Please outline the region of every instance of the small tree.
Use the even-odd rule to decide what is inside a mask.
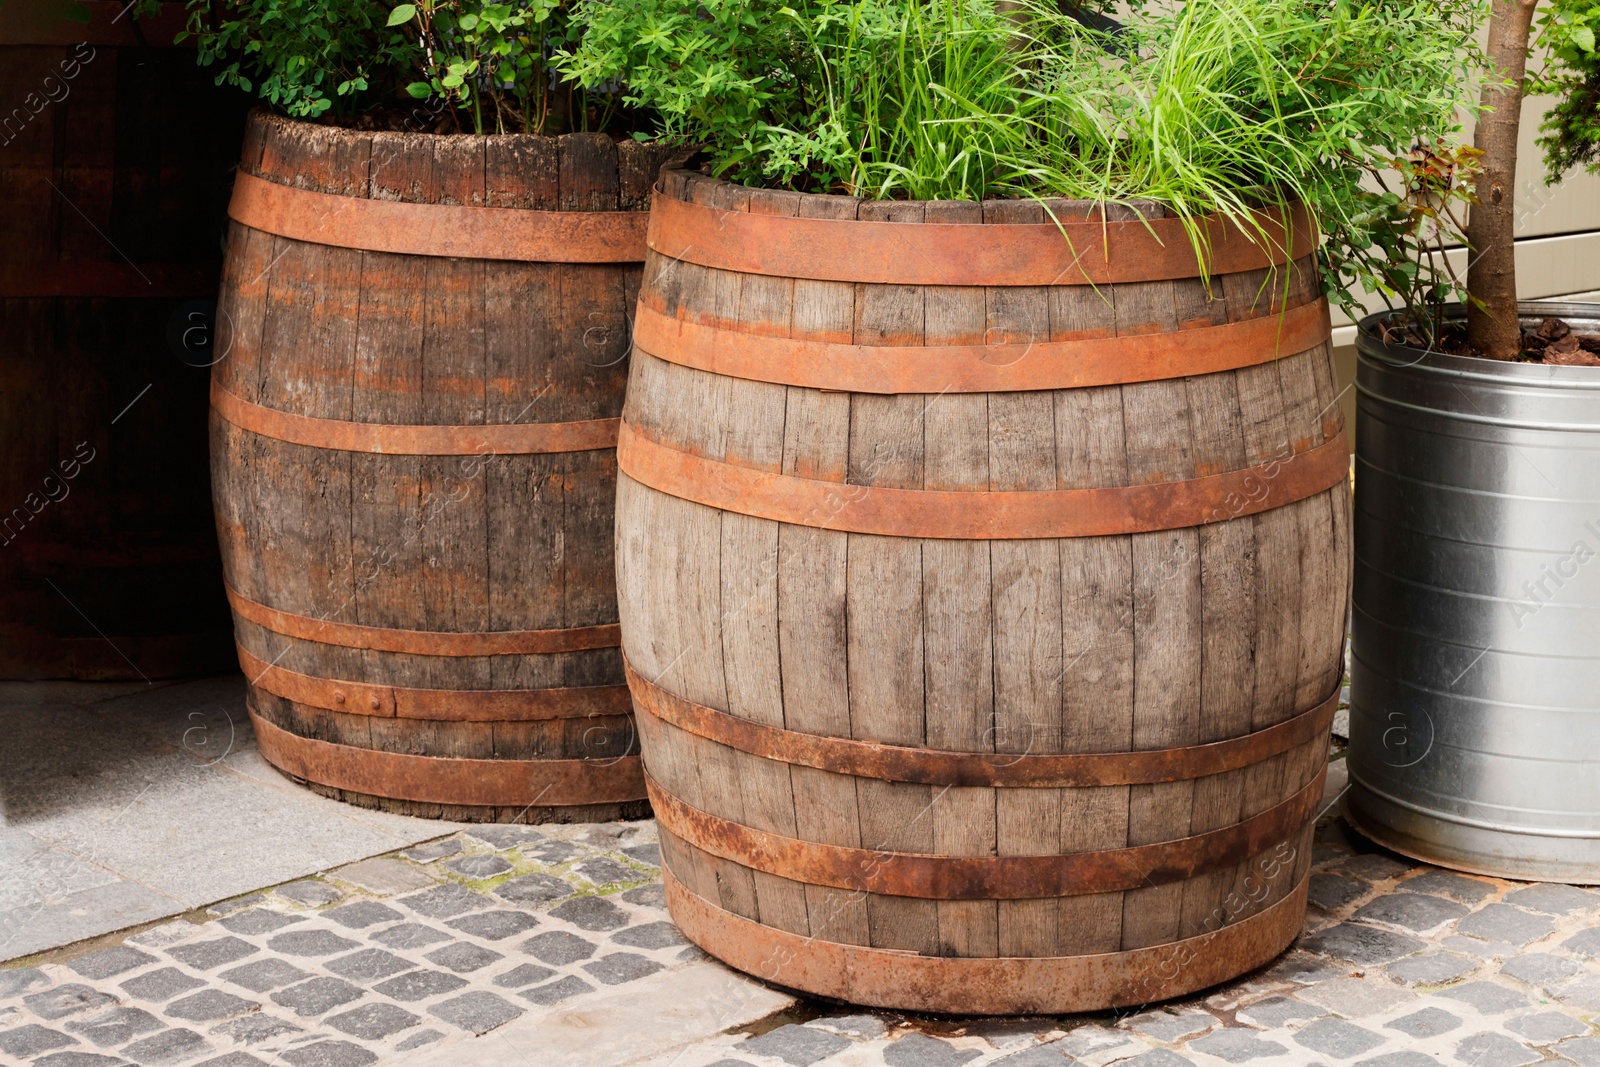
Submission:
[[[1596,29],[1600,27],[1600,0],[1549,0],[1540,19],[1540,42],[1549,51],[1545,67],[1530,78],[1527,69],[1538,0],[1491,0],[1487,53],[1492,73],[1483,88],[1475,144],[1481,154],[1466,235],[1473,257],[1468,272],[1468,343],[1479,355],[1500,360],[1515,360],[1523,348],[1517,309],[1514,234],[1516,218],[1515,178],[1522,103],[1525,93],[1550,94],[1560,97],[1542,127],[1549,182],[1554,183],[1577,164],[1600,170],[1600,54],[1596,50]]]

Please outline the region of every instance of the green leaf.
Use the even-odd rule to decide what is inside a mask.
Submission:
[[[1572,41],[1585,52],[1594,53],[1596,46],[1596,34],[1592,28],[1585,26],[1574,29],[1571,36]]]
[[[407,93],[414,98],[419,99],[424,99],[430,96],[432,92],[432,87],[426,82],[412,82],[405,87]]]
[[[389,14],[386,25],[391,27],[408,22],[416,16],[416,4],[407,3],[396,6]]]

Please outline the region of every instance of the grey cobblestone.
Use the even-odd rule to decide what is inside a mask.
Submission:
[[[1578,956],[1588,958],[1600,958],[1600,926],[1595,926],[1584,930],[1564,941],[1560,947]]]
[[[308,907],[318,907],[330,904],[342,898],[344,894],[336,887],[326,882],[315,880],[305,880],[278,887],[275,892],[287,899]]]
[[[1505,1022],[1506,1028],[1535,1043],[1544,1043],[1587,1034],[1590,1028],[1572,1017],[1560,1012],[1544,1011],[1521,1016]]]
[[[565,863],[581,855],[580,850],[566,841],[550,840],[522,850],[523,854],[541,863],[553,866]]]
[[[66,965],[86,979],[105,979],[156,961],[154,956],[127,946],[117,946],[93,952],[69,961]]]
[[[330,977],[318,977],[272,994],[271,999],[276,1004],[288,1008],[301,1017],[310,1017],[320,1015],[342,1005],[356,1000],[364,995],[363,990],[341,979]]]
[[[1353,917],[1358,920],[1377,922],[1400,927],[1412,933],[1426,933],[1467,914],[1469,909],[1458,903],[1422,893],[1410,892],[1387,894],[1367,903],[1357,910]]]
[[[1545,1057],[1505,1035],[1489,1032],[1483,1032],[1466,1037],[1456,1045],[1455,1054],[1459,1060],[1474,1067],[1518,1067],[1537,1062]]]
[[[1269,1029],[1275,1029],[1295,1020],[1315,1018],[1326,1014],[1326,1009],[1284,996],[1271,996],[1239,1009],[1236,1016],[1243,1021]]]
[[[1429,1054],[1411,1050],[1403,1050],[1384,1054],[1357,1062],[1354,1067],[1439,1067],[1441,1061]]]
[[[504,851],[521,845],[535,843],[545,840],[545,835],[539,831],[530,827],[511,824],[482,824],[471,827],[465,831],[466,835],[498,851]]]
[[[77,1039],[59,1031],[34,1023],[0,1031],[0,1051],[17,1059],[28,1058],[79,1043]]]
[[[1194,1067],[1194,1062],[1169,1050],[1163,1049],[1153,1049],[1125,1060],[1118,1061],[1121,1067]]]
[[[1571,886],[1554,884],[1539,884],[1513,891],[1504,897],[1504,902],[1526,909],[1552,915],[1566,915],[1577,910],[1600,907],[1600,896]]]
[[[631,904],[644,907],[665,908],[665,896],[663,886],[658,883],[637,887],[626,891],[621,894],[621,899]]]
[[[274,1040],[285,1035],[304,1032],[302,1028],[284,1020],[261,1014],[254,1014],[230,1020],[208,1030],[209,1034],[247,1045],[255,1045]]]
[[[655,843],[620,848],[622,853],[639,862],[659,868],[661,862],[659,845]]]
[[[280,1054],[283,1061],[293,1067],[366,1067],[379,1059],[374,1053],[360,1046],[346,1041],[326,1040],[317,1043],[287,1050]]]
[[[455,975],[429,970],[417,970],[379,983],[374,988],[376,992],[401,1002],[413,1002],[464,988],[468,984],[466,980]]]
[[[1324,1018],[1311,1023],[1294,1035],[1293,1040],[1298,1044],[1313,1051],[1342,1059],[1350,1058],[1375,1049],[1387,1039],[1383,1036],[1341,1019]]]
[[[512,989],[520,989],[545,980],[557,973],[553,970],[534,964],[523,964],[495,977],[492,982],[498,987]]]
[[[502,954],[465,942],[459,942],[428,952],[424,957],[431,962],[459,973],[467,973],[478,970],[504,958]]]
[[[309,978],[309,973],[281,959],[269,957],[251,962],[219,973],[218,978],[256,993],[264,993]]]
[[[564,931],[550,931],[531,937],[520,945],[521,950],[545,963],[555,966],[561,966],[587,959],[595,953],[595,945],[578,936]]]
[[[1422,1038],[1440,1035],[1458,1029],[1462,1024],[1462,1020],[1454,1014],[1435,1006],[1428,1006],[1416,1012],[1395,1020],[1387,1024],[1388,1028],[1396,1030],[1416,1038]]]
[[[328,1025],[349,1035],[368,1040],[378,1041],[421,1023],[421,1018],[396,1005],[379,1002],[364,1005],[330,1017],[326,1020]]]
[[[1529,953],[1508,958],[1501,966],[1502,973],[1531,985],[1543,986],[1559,982],[1581,972],[1582,968],[1572,960],[1546,953]]]
[[[465,877],[476,880],[485,880],[507,873],[513,869],[512,865],[495,854],[477,854],[457,857],[444,863],[446,868]]]
[[[415,912],[430,918],[439,919],[453,918],[471,911],[484,909],[492,903],[486,898],[462,886],[452,883],[439,886],[421,893],[402,898],[400,902]]]
[[[593,987],[576,976],[568,975],[554,982],[527,990],[519,994],[523,998],[539,1006],[548,1006],[590,991]]]
[[[430,1014],[462,1030],[481,1035],[502,1025],[521,1015],[524,1009],[495,994],[485,991],[472,991],[433,1006],[429,1010]]]
[[[236,1051],[200,1062],[196,1067],[272,1067],[267,1062],[245,1052]]]
[[[1439,984],[1454,980],[1474,970],[1478,966],[1475,962],[1448,953],[1436,952],[1403,958],[1387,966],[1386,972],[1389,976],[1410,985]]]
[[[1079,1062],[1071,1059],[1062,1051],[1050,1045],[1044,1045],[1027,1049],[1004,1056],[990,1062],[986,1067],[1072,1067]]]
[[[777,1058],[795,1067],[806,1067],[842,1051],[852,1045],[848,1038],[812,1027],[788,1024],[747,1040],[735,1047],[738,1051]]]
[[[318,929],[291,931],[277,935],[268,940],[267,947],[272,951],[299,957],[314,957],[327,956],[359,948],[361,943],[326,930]]]
[[[45,1021],[54,1021],[91,1009],[114,1004],[114,998],[85,985],[70,983],[23,997],[23,1005],[34,1014]]]
[[[168,954],[183,963],[200,970],[211,970],[241,960],[258,952],[256,947],[238,937],[229,936],[218,939],[179,945],[168,950]]]
[[[1561,1042],[1553,1047],[1554,1052],[1565,1057],[1581,1067],[1600,1067],[1600,1039],[1589,1037],[1579,1037]]]
[[[1122,1025],[1137,1032],[1171,1043],[1190,1035],[1201,1033],[1218,1025],[1218,1020],[1206,1013],[1195,1011],[1178,1012],[1154,1011],[1134,1016],[1123,1021]]]
[[[185,992],[205,985],[204,981],[173,967],[163,967],[121,982],[120,988],[130,995],[142,1000],[159,1003]]]
[[[686,940],[673,923],[662,921],[631,927],[612,935],[611,942],[632,947],[655,950],[687,944]]]
[[[234,913],[218,921],[220,925],[231,932],[243,935],[258,935],[270,933],[305,920],[305,916],[287,914],[263,908],[257,907]]]
[[[460,853],[463,847],[459,837],[451,837],[445,839],[421,844],[405,850],[400,853],[405,858],[421,863],[433,862]]]
[[[1541,938],[1553,931],[1554,923],[1550,918],[1526,912],[1507,904],[1494,903],[1486,905],[1458,923],[1456,927],[1458,933],[1495,941],[1502,941],[1520,946]]]
[[[328,910],[321,913],[323,917],[349,929],[364,929],[380,923],[403,919],[402,913],[392,908],[372,900],[358,900]]]
[[[1286,1054],[1288,1050],[1283,1044],[1262,1037],[1256,1031],[1239,1028],[1227,1028],[1188,1042],[1188,1047],[1225,1060],[1231,1063],[1243,1063],[1256,1059]]]
[[[1371,887],[1365,883],[1347,876],[1319,872],[1311,876],[1308,892],[1309,903],[1326,911],[1335,911],[1359,899],[1370,891]]]
[[[1356,876],[1370,882],[1379,882],[1393,879],[1410,872],[1413,869],[1406,864],[1379,853],[1363,853],[1334,864],[1333,868]]]
[[[437,1041],[445,1036],[441,1031],[429,1029],[407,1037],[395,1046],[397,1052],[409,1051]]]
[[[182,998],[168,1005],[164,1013],[170,1017],[192,1022],[213,1022],[258,1009],[260,1004],[215,989],[208,989]]]
[[[458,931],[488,940],[502,940],[536,927],[539,921],[528,913],[506,910],[497,910],[464,916],[448,921],[446,925]]]
[[[373,934],[372,939],[391,948],[409,949],[423,947],[451,940],[450,935],[435,928],[418,923],[401,923]]]
[[[1466,1003],[1486,1014],[1499,1014],[1521,1007],[1528,1007],[1529,1001],[1525,996],[1503,985],[1486,981],[1476,981],[1460,986],[1439,990],[1438,995]]]
[[[662,969],[662,965],[641,955],[624,952],[617,952],[583,965],[583,969],[605,985],[616,985],[644,977]]]
[[[568,883],[551,875],[536,872],[508,880],[495,890],[496,895],[510,902],[528,904],[547,903],[565,898],[575,891]]]
[[[1301,945],[1307,950],[1365,965],[1387,963],[1423,949],[1427,944],[1422,940],[1359,923],[1345,922],[1329,928],[1305,940]]]
[[[44,973],[36,968],[17,968],[12,970],[0,970],[0,999],[10,999],[35,987],[48,983],[49,979]]]
[[[383,949],[369,948],[325,962],[323,966],[337,976],[359,982],[372,982],[415,968],[416,964]]]
[[[579,896],[567,901],[553,909],[550,914],[554,917],[573,924],[583,930],[595,932],[617,930],[628,924],[628,916],[621,908],[605,898],[594,896]]]
[[[1415,877],[1405,879],[1397,885],[1398,889],[1446,897],[1466,905],[1474,905],[1482,901],[1494,892],[1493,884],[1454,872],[1434,869]]]
[[[957,1067],[981,1056],[982,1051],[974,1049],[958,1049],[950,1045],[922,1034],[913,1032],[909,1033],[890,1044],[883,1052],[883,1059],[887,1067]]]
[[[213,1046],[195,1031],[180,1028],[167,1030],[127,1045],[121,1051],[122,1055],[141,1064],[163,1065],[176,1064],[196,1057],[212,1050]]]
[[[607,857],[599,857],[576,864],[573,868],[574,872],[596,886],[604,886],[642,881],[646,876],[637,870]]]

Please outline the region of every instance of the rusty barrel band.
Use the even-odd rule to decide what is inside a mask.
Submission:
[[[625,475],[657,491],[727,512],[815,528],[887,536],[968,540],[1062,538],[1128,534],[1194,527],[1250,515],[1297,502],[1341,484],[1349,477],[1349,451],[1343,433],[1320,445],[1285,450],[1284,456],[1244,469],[1187,480],[1126,487],[1004,492],[918,490],[862,486],[787,475],[700,457],[654,442],[624,421],[619,431],[618,464]]]
[[[1162,333],[1080,340],[956,346],[868,346],[767,336],[674,318],[640,303],[636,311],[633,340],[641,352],[671,363],[728,377],[825,390],[882,394],[1002,392],[1067,389],[1142,382],[1236,370],[1312,349],[1331,338],[1331,327],[1326,301],[1316,300],[1276,315]]]
[[[239,645],[237,651],[241,669],[252,686],[296,703],[354,715],[442,721],[516,722],[628,715],[632,710],[626,685],[613,685],[517,690],[453,690],[409,688],[317,677],[291,671],[260,659]]]
[[[665,864],[662,870],[670,916],[690,940],[726,963],[761,980],[858,1005],[960,1014],[1065,1014],[1145,1004],[1202,990],[1268,963],[1286,948],[1302,930],[1309,872],[1286,894],[1254,915],[1179,941],[1118,952],[1058,957],[942,957],[828,941],[766,926],[718,907],[685,887]]]
[[[251,718],[259,748],[269,763],[296,777],[322,785],[380,797],[438,804],[505,807],[586,805],[637,801],[644,796],[641,758],[636,756],[591,760],[507,760],[420,756],[359,748],[298,736],[269,722],[251,710]]]
[[[714,208],[664,195],[658,189],[653,195],[647,242],[650,249],[662,256],[707,267],[773,277],[861,283],[964,286],[1055,286],[1159,281],[1257,270],[1306,256],[1316,247],[1316,236],[1307,211],[1295,208],[1286,227],[1280,211],[1256,212],[1261,234],[1252,235],[1231,222],[1212,220],[1200,223],[1209,252],[1203,269],[1182,219],[994,225],[863,221],[777,216]]]
[[[645,679],[625,661],[625,671],[637,710],[650,719],[658,719],[700,737],[769,760],[877,780],[942,786],[1064,788],[1162,783],[1196,779],[1253,765],[1325,734],[1338,707],[1338,687],[1323,702],[1280,723],[1243,736],[1207,744],[1146,751],[1074,754],[1017,754],[947,751],[833,737],[772,727],[685,700]]]
[[[516,455],[588,451],[614,448],[620,420],[612,418],[560,423],[477,425],[397,425],[314,418],[259,405],[242,399],[213,379],[210,404],[219,416],[235,426],[260,436],[307,447],[372,454],[455,456]]]
[[[637,263],[645,258],[646,213],[634,211],[555,211],[464,205],[423,204],[351,197],[306,190],[263,179],[239,170],[228,210],[230,218],[253,229],[291,239],[337,247],[411,255],[550,263]]]
[[[344,647],[413,654],[454,657],[559,653],[617,647],[620,643],[619,624],[544,630],[469,632],[442,632],[387,628],[336,622],[274,609],[243,596],[230,586],[224,586],[231,606],[240,618],[283,636]]]
[[[1242,822],[1179,839],[1123,848],[1050,855],[964,857],[893,852],[819,843],[753,828],[695,808],[668,792],[646,772],[646,786],[660,827],[675,837],[714,856],[762,872],[806,884],[899,897],[948,901],[1044,899],[1122,891],[1177,882],[1234,866],[1297,834],[1314,816],[1323,791],[1326,763],[1292,796]]]

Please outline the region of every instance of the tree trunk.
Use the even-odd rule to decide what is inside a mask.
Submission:
[[[1468,288],[1472,301],[1468,311],[1468,341],[1481,356],[1503,360],[1516,359],[1521,349],[1514,254],[1515,180],[1521,107],[1531,23],[1538,0],[1493,0],[1487,52],[1494,73],[1506,81],[1486,84],[1480,97],[1486,110],[1477,124],[1475,144],[1484,153],[1475,191],[1479,202],[1471,208],[1467,235],[1473,256],[1468,273]]]

